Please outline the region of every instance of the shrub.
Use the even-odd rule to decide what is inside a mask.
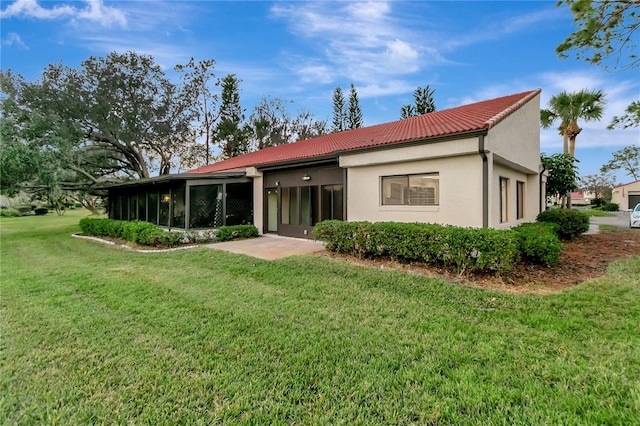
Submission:
[[[615,203],[604,203],[599,209],[603,211],[619,211],[619,204]]]
[[[224,226],[214,230],[196,231],[165,231],[156,225],[142,221],[121,221],[103,218],[82,218],[80,222],[80,227],[83,233],[94,236],[108,236],[113,238],[122,239],[146,246],[169,247],[174,247],[182,244],[199,243],[214,241],[224,241],[236,238],[250,238],[258,236],[258,229],[253,225]]]
[[[357,222],[326,221],[317,224],[314,230],[314,239],[325,241],[327,249],[361,257],[389,257],[402,260],[417,261],[443,266],[458,272],[465,271],[481,271],[504,272],[512,268],[519,256],[516,236],[514,232],[489,229],[463,228],[430,224],[383,222],[379,223]]]
[[[17,217],[22,215],[20,211],[16,209],[8,208],[6,209],[1,209],[0,212],[0,217]]]
[[[217,229],[215,241],[226,241],[231,240],[235,238],[253,238],[258,236],[258,229],[253,225],[237,225],[233,226],[222,226]]]
[[[151,223],[142,221],[133,221],[131,222],[122,222],[124,225],[122,229],[122,236],[125,240],[130,241],[137,243],[142,244],[141,240],[148,241],[149,239],[149,234],[153,235],[155,230],[159,230],[161,234],[163,231],[159,227]],[[144,236],[141,238],[140,234],[146,231],[152,231],[150,232],[146,232]],[[143,245],[149,245],[148,243]]]
[[[558,225],[555,229],[555,231],[561,240],[570,240],[576,238],[589,229],[589,216],[579,211],[571,209],[552,209],[541,212],[537,217],[537,222],[549,222]]]
[[[45,207],[39,207],[35,209],[34,212],[37,215],[45,215],[50,211]]]
[[[562,245],[559,240],[557,235],[556,224],[549,222],[539,222],[537,223],[524,223],[512,229],[517,235],[519,250],[522,261],[529,263],[551,266],[558,262],[562,249]]]
[[[603,198],[595,198],[590,201],[591,206],[595,207],[593,208],[599,207],[607,203],[606,202]]]
[[[31,212],[36,207],[32,205],[23,204],[21,205],[16,205],[14,208],[19,211],[21,215],[25,215]]]

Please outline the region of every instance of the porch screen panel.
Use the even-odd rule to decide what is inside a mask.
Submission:
[[[160,191],[159,210],[159,226],[169,226],[171,195],[167,189],[166,191]]]
[[[226,185],[226,212],[225,225],[230,226],[234,225],[251,224],[253,223],[253,183],[232,183]]]
[[[148,197],[148,214],[147,221],[154,224],[158,225],[158,205],[159,201],[158,192],[149,192]]]
[[[173,188],[172,193],[172,201],[173,205],[172,212],[172,220],[171,225],[172,227],[183,228],[185,227],[185,185]]]
[[[129,214],[128,218],[131,222],[137,219],[137,214],[138,202],[137,198],[138,198],[137,194],[132,194],[129,198]]]
[[[122,218],[122,210],[121,212],[122,206],[122,195],[117,195],[116,197],[115,195],[114,203],[113,216],[112,216],[114,220],[121,220]]]
[[[190,228],[216,228],[223,225],[223,200],[222,185],[216,184],[212,185],[202,185],[190,187]]]
[[[147,212],[146,199],[147,194],[144,192],[138,194],[138,212],[137,216],[138,220],[142,221],[146,221],[147,219],[147,215],[146,217]]]

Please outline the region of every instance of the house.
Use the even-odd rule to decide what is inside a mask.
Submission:
[[[323,220],[424,222],[470,227],[508,228],[523,222],[532,222],[544,206],[544,176],[540,159],[540,132],[539,127],[540,93],[538,89],[391,122],[277,146],[235,157],[180,174],[124,183],[109,187],[110,218],[147,220],[169,228],[196,229],[252,222],[261,232],[311,239],[314,225]]]
[[[618,185],[613,188],[612,195],[612,203],[618,204],[621,210],[633,209],[640,201],[640,180],[636,180],[636,181],[625,184]]]

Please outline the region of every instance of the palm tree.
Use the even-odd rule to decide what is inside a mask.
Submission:
[[[584,89],[578,92],[570,93],[564,91],[557,95],[551,97],[549,104],[549,109],[545,109],[541,110],[541,124],[543,128],[550,128],[556,120],[560,120],[560,125],[558,129],[564,140],[564,153],[568,153],[575,157],[575,144],[577,136],[582,130],[577,123],[579,119],[586,121],[598,120],[602,118],[605,102],[604,98],[605,96],[602,91],[590,91]]]

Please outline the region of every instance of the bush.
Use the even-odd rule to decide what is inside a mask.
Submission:
[[[314,239],[325,241],[327,249],[360,257],[387,257],[403,260],[424,262],[428,264],[440,265],[458,272],[467,271],[481,271],[504,272],[510,270],[519,258],[516,234],[509,230],[465,228],[432,224],[381,222],[377,223],[359,222],[325,221],[316,225],[314,232]]]
[[[556,229],[558,225],[550,222],[541,222],[537,223],[524,223],[512,229],[516,232],[521,260],[527,263],[539,264],[547,266],[552,266],[558,262],[562,249],[562,245],[558,238]]]
[[[21,215],[25,215],[31,212],[32,212],[35,207],[36,206],[32,205],[23,204],[21,205],[16,205],[14,208],[19,211]]]
[[[8,208],[6,209],[1,209],[0,212],[0,217],[17,217],[22,215],[20,211],[16,209]]]
[[[80,222],[80,227],[83,233],[93,236],[106,236],[118,239],[122,239],[146,246],[167,247],[174,247],[182,244],[201,243],[213,241],[224,241],[236,238],[250,238],[258,236],[258,229],[253,225],[224,226],[214,230],[184,232],[180,231],[165,231],[161,228],[148,222],[140,221],[121,221],[103,218],[82,218]]]
[[[541,212],[537,217],[537,222],[549,222],[558,225],[555,229],[556,233],[561,240],[570,240],[576,238],[589,229],[589,216],[579,211],[571,209],[552,209]]]
[[[237,225],[233,226],[222,226],[217,229],[215,241],[226,241],[231,240],[237,238],[253,238],[258,236],[258,229],[253,225]]]
[[[611,211],[609,212],[617,211],[615,212],[619,211],[619,204],[615,203],[606,203],[599,207],[599,210],[606,211]]]
[[[39,207],[34,210],[35,215],[45,215],[50,211],[45,207]]]
[[[591,206],[595,208],[599,207],[607,203],[606,202],[603,198],[595,198],[590,201]]]

